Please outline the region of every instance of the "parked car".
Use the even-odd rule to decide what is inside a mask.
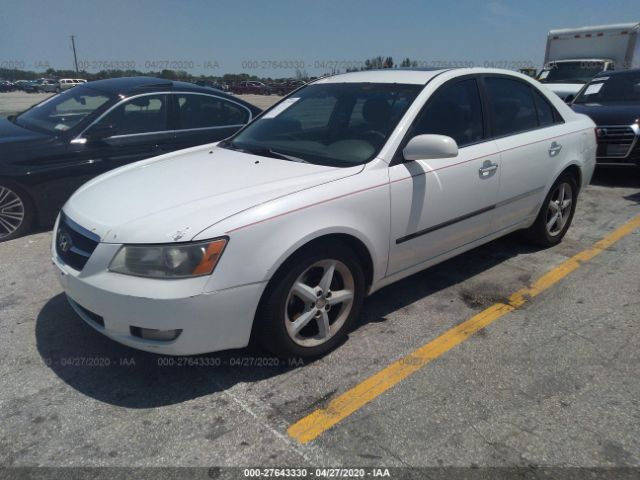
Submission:
[[[547,247],[559,243],[570,226],[580,189],[590,181],[595,165],[594,123],[587,116],[576,114],[558,97],[529,77],[505,70],[477,69],[418,71],[389,69],[336,75],[311,83],[284,99],[232,137],[216,146],[198,147],[127,166],[86,183],[65,205],[56,225],[52,254],[58,277],[76,313],[99,332],[125,345],[164,354],[193,354],[246,346],[252,333],[277,355],[311,357],[327,353],[345,337],[367,295],[393,282],[520,228],[530,240]]]
[[[225,83],[221,83],[208,80],[199,80],[193,83],[197,84],[195,85],[202,86],[212,88],[223,91],[227,92],[229,90],[229,86]]]
[[[284,96],[306,84],[301,80],[286,80],[284,81],[276,82],[269,84],[269,88],[270,92],[280,96]]]
[[[254,94],[267,95],[271,94],[270,88],[262,82],[256,81],[243,81],[230,88],[234,94]]]
[[[57,83],[56,91],[59,92],[67,90],[76,86],[88,82],[82,79],[78,79],[62,78]]]
[[[96,81],[81,85],[45,100],[20,115],[0,119],[0,241],[12,239],[27,232],[35,220],[42,226],[52,225],[60,208],[75,189],[94,176],[123,165],[176,150],[217,141],[228,137],[260,112],[258,108],[224,93],[186,83],[146,77],[131,77]]]
[[[16,89],[15,85],[12,82],[4,80],[0,80],[0,92],[8,92],[12,91]]]
[[[578,94],[572,104],[573,111],[588,115],[598,125],[596,130],[598,146],[597,155],[598,164],[633,166],[640,166],[640,69],[626,71],[604,72],[592,79]]]
[[[59,91],[59,85],[57,80],[49,78],[41,78],[36,81],[36,85],[37,91],[45,93],[53,93]]]
[[[603,71],[628,69],[640,67],[640,44],[637,39],[640,34],[640,22],[551,30],[548,35],[545,54],[544,67],[538,75],[538,79],[566,101],[570,101],[581,88],[597,74]]]
[[[31,80],[17,80],[15,83],[16,88],[27,93],[36,93],[38,92],[37,81]]]

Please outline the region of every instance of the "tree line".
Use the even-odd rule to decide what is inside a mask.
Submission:
[[[96,73],[92,73],[85,71],[76,72],[75,70],[49,68],[43,72],[14,69],[0,68],[0,79],[12,81],[21,80],[35,80],[41,78],[82,78],[90,81],[111,78],[145,75],[173,80],[193,82],[201,80],[232,84],[249,80],[268,82],[286,78],[295,78],[306,80],[310,78],[307,72],[297,70],[292,76],[279,78],[263,77],[246,73],[228,73],[220,76],[208,75],[193,75],[186,71],[182,70],[141,71],[137,70],[103,70]],[[403,59],[399,64],[395,64],[392,57],[375,56],[365,60],[360,68],[348,68],[345,72],[379,69],[413,67],[417,66],[417,62],[408,58]],[[339,70],[334,70],[325,74],[332,74],[343,73]]]

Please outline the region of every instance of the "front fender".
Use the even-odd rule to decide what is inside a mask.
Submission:
[[[360,240],[368,250],[373,263],[373,284],[386,274],[389,249],[390,210],[388,173],[385,169],[375,169],[315,188],[296,193],[255,207],[222,222],[200,233],[196,239],[211,238],[227,234],[229,241],[217,267],[206,287],[209,292],[246,284],[268,281],[282,264],[296,251],[311,241],[329,234],[346,234]]]

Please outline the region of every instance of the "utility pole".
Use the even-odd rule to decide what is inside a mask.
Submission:
[[[75,69],[76,73],[79,73],[78,66],[76,51],[75,44],[75,35],[71,35],[71,39],[74,57],[74,61]]]

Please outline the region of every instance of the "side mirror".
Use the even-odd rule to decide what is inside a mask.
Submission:
[[[113,125],[109,124],[103,124],[99,123],[93,125],[85,131],[83,136],[89,141],[96,141],[105,139],[110,137],[116,134],[116,130]]]
[[[575,98],[575,95],[571,94],[569,94],[564,100],[566,104],[571,104]]]
[[[406,161],[422,160],[444,158],[452,158],[458,156],[458,147],[456,141],[452,138],[444,135],[428,134],[414,136],[407,144],[403,150],[403,156]]]

